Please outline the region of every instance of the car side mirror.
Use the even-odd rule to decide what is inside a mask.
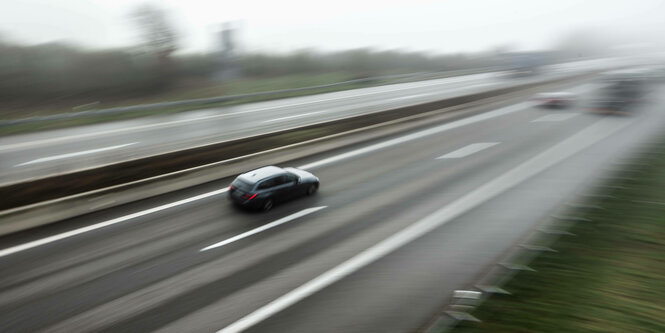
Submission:
[[[298,177],[296,181],[296,184],[301,184],[302,182],[302,178],[300,177]]]

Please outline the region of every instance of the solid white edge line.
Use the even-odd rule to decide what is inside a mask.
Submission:
[[[30,161],[15,165],[15,167],[27,165],[40,163],[50,161],[85,155],[117,149],[125,147],[139,143],[137,142],[130,143],[112,146],[94,149],[76,152],[57,155],[50,156],[36,159]]]
[[[305,165],[297,167],[301,169],[310,169],[339,161],[345,159],[413,140],[470,124],[527,108],[531,104],[527,103],[521,103],[511,106],[484,113],[489,115],[483,117],[483,114],[459,120],[440,126],[393,139],[388,141],[361,148]],[[0,250],[0,257],[6,256],[11,254],[29,249],[90,231],[95,230],[131,219],[166,209],[226,192],[228,188],[222,189],[202,194],[191,198],[185,199],[114,219],[49,237],[8,248]]]
[[[76,229],[63,233],[55,235],[23,244],[0,250],[0,257],[2,257],[50,243],[84,233],[127,221],[131,219],[143,216],[164,210],[170,208],[216,195],[229,191],[227,187],[185,199],[155,207],[142,211],[116,218],[107,221],[92,225]]]
[[[569,112],[567,113],[562,113],[550,114],[542,116],[536,119],[529,121],[533,123],[536,122],[559,122],[568,120],[577,116],[581,114],[579,113],[575,113]]]
[[[180,123],[193,122],[242,114],[252,113],[275,109],[291,107],[353,98],[392,92],[409,90],[438,85],[444,85],[461,82],[458,79],[445,82],[433,82],[428,84],[414,85],[392,89],[347,96],[343,96],[313,101],[309,101],[276,106],[245,110],[237,112],[206,116],[197,118],[177,120],[154,124],[140,125],[131,127],[114,129],[90,133],[85,133],[72,135],[65,137],[51,138],[0,146],[0,152],[7,151],[26,146],[32,146],[56,143],[89,137],[98,137],[136,130],[170,127],[180,124]],[[433,79],[432,81],[448,80],[452,78]],[[472,74],[470,75],[464,75],[464,77],[476,76],[479,74]],[[467,80],[473,80],[477,78],[470,78]]]
[[[420,237],[507,190],[581,151],[625,127],[633,121],[621,122],[611,118],[605,118],[596,122],[574,135],[523,163],[511,170],[474,190],[399,232],[371,247],[286,294],[280,297],[218,331],[216,333],[234,333],[243,331],[255,325],[311,295],[319,291]]]
[[[225,240],[211,245],[206,247],[199,250],[201,252],[220,247],[227,245],[234,242],[248,237],[255,234],[272,228],[280,225],[294,220],[306,215],[313,213],[322,209],[327,208],[327,206],[320,206],[318,207],[308,208],[282,218],[275,221],[248,231]]]
[[[433,128],[362,148],[298,167],[301,169],[311,169],[363,154],[382,149],[395,145],[467,125],[518,111],[525,110],[533,104],[529,102],[520,103],[459,120]],[[55,235],[23,244],[0,250],[0,257],[30,249],[56,241],[101,228],[126,221],[130,219],[143,216],[169,208],[177,206],[226,192],[229,188],[224,188],[217,190],[149,209],[96,224]],[[586,85],[575,88],[586,87]]]
[[[265,120],[264,123],[281,121],[284,120],[302,117],[308,116],[310,115],[322,113],[324,111],[314,111],[316,112],[312,112],[295,115],[282,117],[268,120]]]
[[[437,93],[424,93],[422,94],[409,95],[407,96],[399,97],[388,99],[388,101],[392,101],[405,100],[417,98],[421,97],[428,96],[436,94]]]

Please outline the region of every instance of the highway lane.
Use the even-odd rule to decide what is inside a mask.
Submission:
[[[169,151],[302,125],[325,120],[414,104],[491,89],[567,75],[615,65],[613,61],[594,61],[551,66],[543,70],[543,74],[535,77],[521,78],[507,78],[504,73],[490,73],[398,84],[265,102],[145,118],[4,137],[0,138],[0,184],[81,169]]]
[[[557,167],[537,176],[538,183],[525,183],[477,207],[431,233],[333,285],[257,324],[253,329],[263,331],[369,331],[405,331],[418,326],[439,308],[451,289],[464,285],[540,219],[567,193],[605,165],[602,160],[624,151],[623,146],[662,127],[662,114],[608,120],[584,113],[558,121],[536,121],[551,112],[528,107],[494,118],[473,122],[387,147],[313,168],[324,184],[319,195],[279,206],[267,214],[248,214],[231,209],[220,196],[213,196],[0,258],[3,275],[0,281],[0,330],[21,331],[59,331],[111,329],[117,331],[213,331],[226,326],[428,216],[573,136],[591,128],[604,135],[607,130],[628,126],[630,140],[603,141],[592,150],[575,156],[572,166]],[[102,212],[40,230],[38,236],[25,233],[0,239],[3,245],[16,245],[37,237],[93,223],[204,193],[229,183],[228,178],[218,182]],[[326,207],[285,224],[222,247],[200,253],[202,248],[309,208]],[[317,161],[372,145],[368,143],[296,161],[293,165],[311,165]],[[477,143],[498,143],[458,158],[436,159]],[[401,135],[372,142],[378,144],[406,136]],[[561,187],[558,191],[542,191],[554,184]]]

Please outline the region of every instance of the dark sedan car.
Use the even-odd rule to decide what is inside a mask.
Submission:
[[[241,207],[266,211],[270,210],[274,204],[286,201],[299,196],[314,194],[318,190],[319,184],[319,179],[312,174],[306,171],[294,168],[281,168],[273,166],[267,166],[244,173],[238,176],[232,183],[229,188],[229,197],[233,203]]]

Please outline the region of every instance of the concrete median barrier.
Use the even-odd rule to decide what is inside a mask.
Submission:
[[[0,206],[0,234],[5,234],[42,225],[161,194],[232,176],[257,166],[282,163],[302,157],[366,140],[430,123],[425,117],[440,115],[451,117],[466,115],[464,110],[501,100],[511,93],[525,93],[529,90],[550,85],[562,84],[587,78],[593,74],[575,76],[497,89],[426,103],[354,116],[248,137],[107,165],[96,168],[13,184],[0,188],[0,195],[4,198]]]

